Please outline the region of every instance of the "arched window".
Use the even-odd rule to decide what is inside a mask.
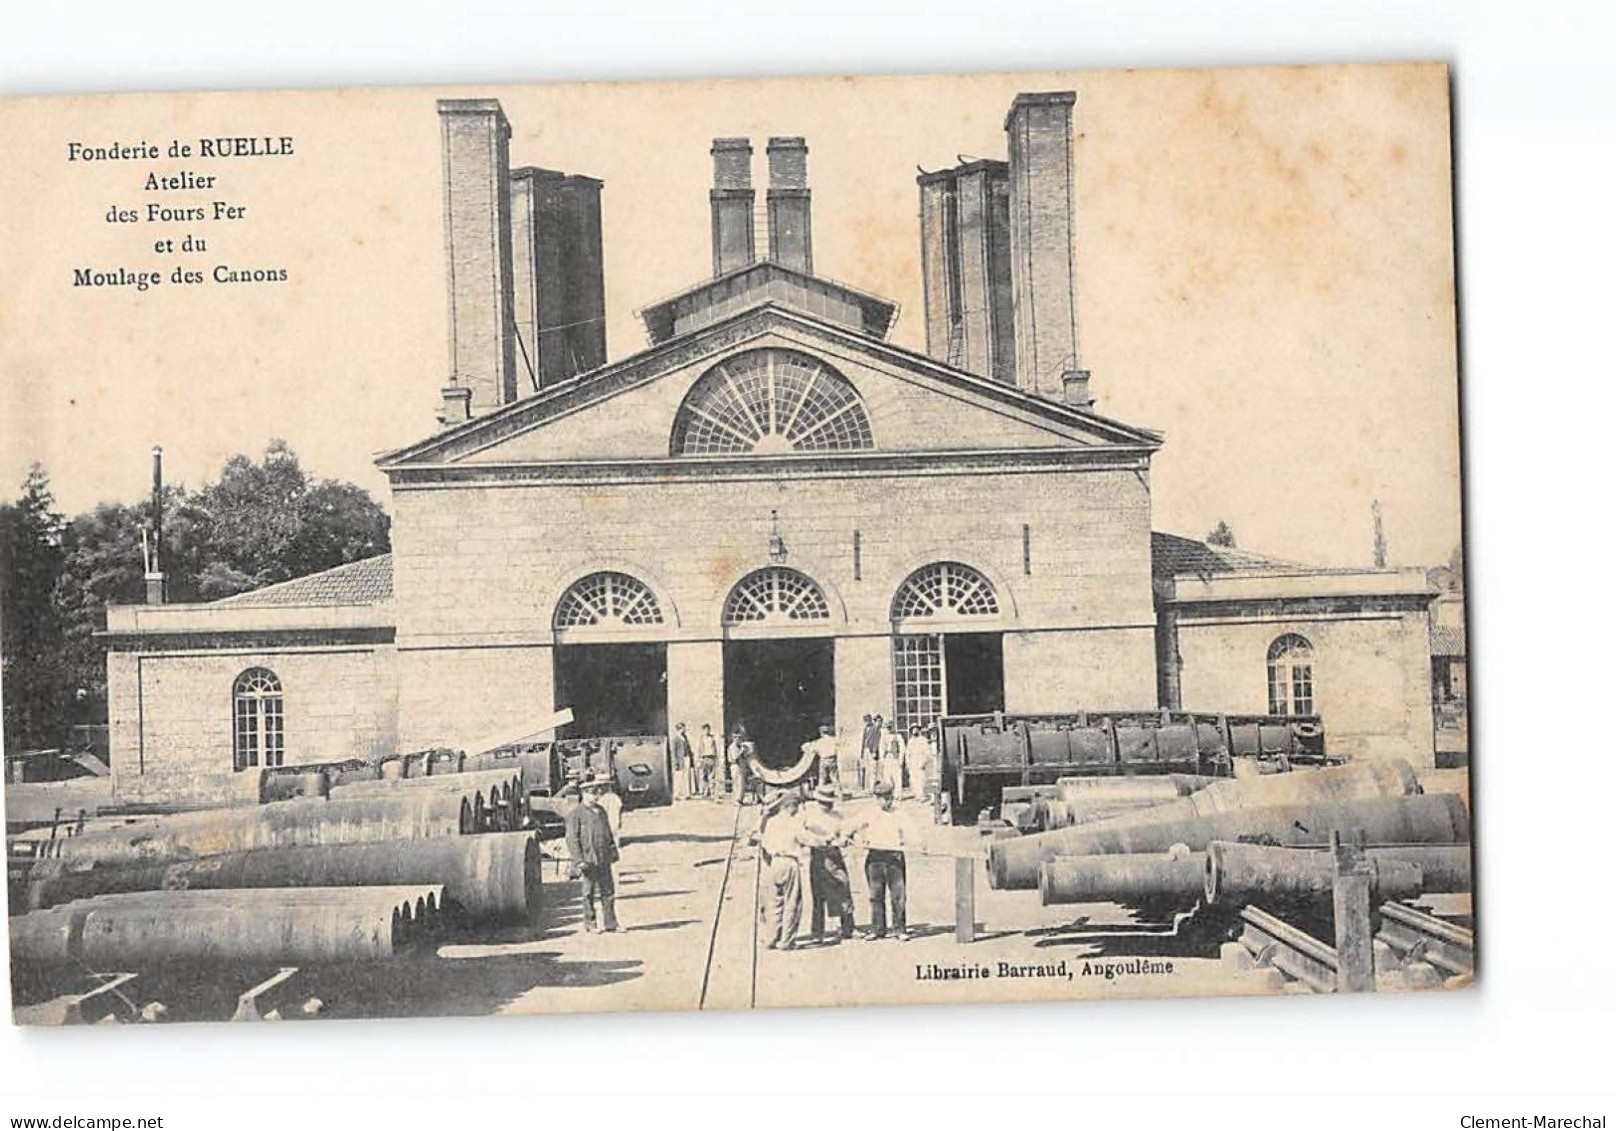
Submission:
[[[693,386],[676,416],[671,445],[673,455],[782,454],[801,452],[860,450],[874,447],[869,417],[853,384],[826,364],[806,354],[787,349],[758,349],[735,356],[710,368]]]
[[[725,603],[722,616],[724,626],[746,625],[773,622],[797,623],[830,619],[829,605],[821,588],[810,578],[796,570],[776,566],[758,570],[741,579],[731,591]]]
[[[1300,635],[1286,634],[1275,640],[1268,650],[1267,661],[1269,712],[1276,715],[1310,715],[1314,713],[1313,654],[1311,643]]]
[[[955,616],[996,616],[1000,611],[997,595],[991,582],[979,572],[958,562],[940,562],[928,565],[910,575],[899,588],[893,600],[891,615],[894,621]]]
[[[620,572],[602,571],[588,576],[578,581],[565,592],[558,603],[553,622],[554,629],[628,627],[662,624],[663,615],[656,597],[642,581]]]
[[[273,672],[264,668],[251,668],[240,674],[234,682],[233,693],[234,768],[239,771],[254,767],[270,767],[283,765],[285,751],[285,723],[282,685]]]

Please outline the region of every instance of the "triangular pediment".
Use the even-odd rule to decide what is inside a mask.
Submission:
[[[1012,450],[1154,450],[1161,436],[1039,397],[795,311],[766,304],[535,394],[379,459],[383,470],[443,464],[547,464],[658,461],[671,459],[674,423],[694,385],[714,369],[761,350],[809,358],[850,382],[867,413],[873,453],[902,454],[985,452]]]

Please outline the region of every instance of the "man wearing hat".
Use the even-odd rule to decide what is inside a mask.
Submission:
[[[612,783],[608,775],[596,772],[583,782],[582,801],[565,816],[565,838],[572,864],[572,875],[580,881],[586,931],[618,932],[619,928],[615,911],[615,887],[613,865],[618,858],[618,851],[609,816],[601,805],[601,798]],[[595,922],[597,896],[600,907],[600,923]]]
[[[902,824],[894,810],[894,786],[890,781],[882,780],[876,784],[874,792],[880,806],[853,830],[852,835],[868,848],[864,868],[869,890],[872,916],[871,929],[864,937],[868,939],[882,939],[887,935],[887,900],[890,896],[893,929],[901,942],[911,938],[907,928],[905,835]]]
[[[842,851],[845,838],[841,818],[835,808],[839,791],[831,784],[818,786],[813,795],[815,806],[803,819],[804,838],[810,846],[810,877],[813,901],[811,919],[811,931],[816,943],[822,942],[827,909],[840,918],[839,939],[849,939],[855,933],[850,880]]]
[[[795,948],[802,907],[801,858],[808,846],[804,841],[803,823],[798,813],[801,798],[796,791],[770,791],[764,800],[762,822],[757,838],[767,870],[770,895],[770,918],[771,936],[768,948],[788,951]]]

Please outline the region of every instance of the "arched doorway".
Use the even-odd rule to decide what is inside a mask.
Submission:
[[[574,719],[563,735],[597,737],[665,734],[668,727],[666,643],[645,638],[661,632],[665,616],[653,591],[639,579],[617,571],[600,571],[578,580],[561,596],[553,616],[555,705],[571,708]]]
[[[727,734],[742,724],[755,744],[760,761],[771,767],[786,767],[797,761],[802,744],[818,736],[818,727],[834,722],[834,643],[830,605],[821,587],[802,572],[782,566],[770,566],[745,575],[731,590],[723,607],[724,645],[724,706]]]

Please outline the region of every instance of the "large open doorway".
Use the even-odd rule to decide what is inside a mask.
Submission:
[[[737,724],[743,724],[756,747],[758,758],[767,768],[782,768],[795,764],[801,755],[801,745],[817,736],[819,726],[835,723],[834,671],[834,641],[828,637],[729,641],[724,644],[724,704],[726,733],[732,733]]]
[[[569,644],[555,648],[555,704],[573,709],[574,722],[560,732],[560,737],[585,737],[666,734],[668,725],[666,646],[660,643],[614,643],[606,644]]]
[[[946,634],[943,638],[947,714],[986,713],[1003,710],[1005,705],[1003,651],[1003,638],[1001,633]]]

